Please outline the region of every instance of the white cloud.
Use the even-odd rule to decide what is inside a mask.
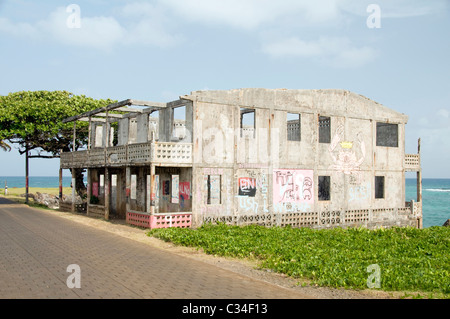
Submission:
[[[36,25],[36,29],[61,43],[76,46],[82,46],[100,49],[110,49],[124,38],[126,34],[126,31],[115,18],[102,16],[96,17],[87,17],[81,16],[81,28],[69,28],[67,24],[67,20],[69,16],[65,9],[61,7],[51,13],[47,20],[39,21]]]
[[[14,36],[26,36],[32,38],[37,36],[37,32],[36,28],[32,25],[27,23],[14,23],[9,20],[10,19],[0,17],[0,32],[2,32],[13,35]]]
[[[126,5],[120,9],[121,17],[107,16],[89,16],[85,15],[81,7],[81,26],[78,28],[70,28],[67,22],[70,16],[65,7],[60,7],[50,13],[47,19],[39,21],[35,23],[16,23],[4,18],[0,18],[0,31],[17,37],[18,36],[40,39],[55,40],[60,43],[67,45],[85,47],[103,50],[110,50],[119,45],[135,45],[154,46],[163,48],[173,46],[182,40],[180,36],[173,35],[166,31],[165,26],[166,21],[161,11],[145,3],[139,3]]]
[[[445,119],[449,119],[450,115],[450,111],[446,109],[440,109],[437,111],[437,115],[442,118]]]
[[[262,47],[263,52],[273,57],[280,58],[288,57],[313,58],[330,66],[339,68],[358,67],[363,65],[373,60],[377,55],[377,51],[369,47],[355,47],[347,37],[321,37],[317,40],[309,41],[304,41],[296,37],[292,37],[284,39],[265,42]]]
[[[341,10],[357,15],[363,16],[367,16],[366,9],[368,5],[374,3],[381,7],[381,18],[402,18],[413,17],[436,14],[444,10],[448,10],[449,6],[448,0],[435,0],[431,1],[427,0],[379,0],[375,1],[371,0],[341,0],[339,6]]]
[[[166,0],[160,0],[161,3],[169,7],[181,17],[193,21],[211,25],[223,25],[243,29],[252,30],[273,25],[281,25],[286,21],[304,24],[304,23],[311,24],[329,23],[339,17],[338,4],[339,0],[324,0],[320,1],[298,0],[281,0],[277,1],[269,0]]]

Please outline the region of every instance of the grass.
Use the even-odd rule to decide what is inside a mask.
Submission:
[[[360,228],[316,230],[305,228],[296,229],[288,227],[284,228],[277,227],[269,228],[258,226],[228,226],[223,224],[215,225],[209,224],[196,229],[185,229],[175,228],[150,230],[147,234],[180,245],[200,248],[209,254],[242,258],[258,259],[261,268],[265,268],[297,278],[307,279],[312,284],[331,287],[341,287],[355,289],[368,289],[368,280],[374,273],[368,272],[368,267],[375,264],[379,266],[381,283],[380,289],[386,291],[409,291],[437,295],[441,298],[450,298],[450,228],[437,226],[424,229],[398,228],[371,230]]]
[[[8,188],[8,194],[6,197],[4,194],[4,188],[0,188],[0,195],[6,198],[13,197],[20,197],[21,194],[25,194],[25,188]],[[33,193],[34,194],[38,192],[53,195],[59,195],[59,188],[44,188],[30,187],[29,189],[29,193]],[[72,188],[70,187],[63,187],[63,194],[71,194],[72,192]]]

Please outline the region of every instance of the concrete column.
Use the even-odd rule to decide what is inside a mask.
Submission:
[[[150,213],[152,216],[155,212],[155,208],[156,192],[157,186],[156,188],[155,177],[155,166],[152,164],[150,168],[151,168],[150,173]]]
[[[110,187],[110,176],[108,167],[105,167],[105,210],[105,219],[108,220],[109,220],[110,212],[110,192],[111,194]]]
[[[130,204],[131,180],[131,169],[128,165],[126,168],[126,214],[130,209]]]

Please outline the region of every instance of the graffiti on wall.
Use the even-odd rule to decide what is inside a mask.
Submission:
[[[163,183],[163,195],[170,195],[170,181],[168,180],[164,180]]]
[[[239,196],[244,196],[255,197],[256,191],[256,179],[254,178],[247,177],[243,177],[238,179],[239,185],[239,193],[238,191]]]
[[[361,175],[359,171],[361,164],[365,161],[366,151],[365,144],[362,138],[362,132],[360,132],[356,135],[357,139],[357,143],[346,141],[344,141],[344,126],[340,124],[337,128],[334,136],[330,144],[329,149],[330,154],[334,163],[330,167],[330,169],[335,169],[340,171],[347,175],[354,177],[356,183],[361,183]],[[340,145],[339,150],[337,150],[337,145]]]
[[[238,178],[238,195],[236,196],[238,199],[238,203],[240,210],[246,213],[256,214],[259,213],[268,213],[268,202],[267,193],[268,191],[267,176],[265,172],[257,171],[251,169],[247,169],[244,174],[248,176]]]
[[[283,203],[287,202],[292,203],[292,202],[313,204],[314,200],[313,191],[313,170],[308,170],[284,169],[274,171],[273,176],[273,195],[274,203]]]
[[[362,185],[356,185],[349,187],[349,196],[348,200],[349,202],[358,201],[365,201],[370,199],[371,197],[371,184],[369,183],[364,184],[366,185],[360,184]]]
[[[275,170],[273,174],[273,200],[274,210],[277,212],[288,212],[305,211],[309,210],[314,203],[313,170],[287,169],[283,169],[279,170]]]
[[[97,182],[93,182],[92,185],[92,195],[98,197],[99,195],[99,183]]]
[[[172,187],[171,202],[174,203],[179,203],[179,175],[172,175]]]
[[[179,185],[180,198],[182,198],[182,200],[189,200],[190,196],[190,182],[180,182]]]

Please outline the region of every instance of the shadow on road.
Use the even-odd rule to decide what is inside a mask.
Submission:
[[[17,203],[13,201],[5,198],[4,197],[0,197],[0,205],[3,204],[15,204]]]

